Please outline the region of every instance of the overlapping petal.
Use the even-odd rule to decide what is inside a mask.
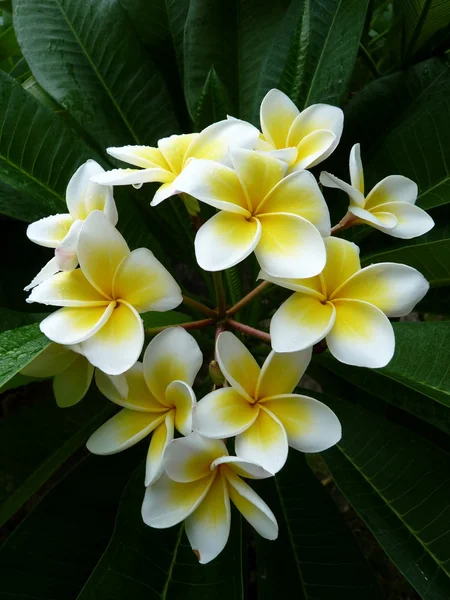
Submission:
[[[289,131],[294,121],[299,114],[299,110],[286,94],[276,89],[272,89],[266,95],[262,101],[260,109],[260,119],[262,132],[266,140],[276,148],[284,148],[288,146],[287,142]]]
[[[65,369],[56,375],[53,382],[53,389],[57,405],[62,408],[73,406],[83,399],[89,388],[94,374],[94,368],[83,355],[75,355],[75,360]]]
[[[195,133],[190,134],[174,135],[158,140],[158,147],[162,154],[165,160],[169,166],[168,170],[172,171],[175,175],[180,173],[182,169],[188,149],[199,135],[200,134]]]
[[[119,413],[115,415],[97,429],[88,440],[86,445],[89,451],[94,454],[105,455],[115,454],[132,446],[141,440],[149,434],[165,420],[165,414],[157,413],[147,413],[126,409],[122,409]]]
[[[187,517],[185,525],[187,537],[192,548],[200,563],[205,564],[216,558],[225,547],[229,537],[231,520],[230,502],[226,480],[217,473],[205,497],[198,507]]]
[[[78,259],[77,252],[79,236],[83,222],[79,220],[74,221],[67,234],[55,250],[55,259],[59,270],[68,271],[75,269],[78,265]]]
[[[168,447],[165,453],[164,463],[165,469],[169,477],[175,481],[182,483],[193,482],[207,477],[212,473],[211,465],[215,460],[228,454],[225,444],[220,440],[206,438],[194,432],[188,436],[174,440]]]
[[[226,465],[228,469],[230,469],[239,476],[252,479],[263,479],[271,477],[273,473],[271,473],[258,464],[257,464],[252,461],[247,460],[234,456],[223,456],[218,458],[212,463],[211,468],[216,468],[222,465]]]
[[[349,165],[351,185],[354,188],[363,194],[364,194],[364,175],[361,157],[360,148],[360,144],[358,143],[353,146],[350,152]]]
[[[115,307],[115,302],[112,302],[105,306],[75,307],[64,307],[45,318],[40,324],[41,331],[51,340],[57,343],[65,345],[77,344],[86,340],[97,332],[103,327],[110,317]]]
[[[26,233],[28,238],[33,242],[44,247],[55,248],[57,247],[67,234],[74,221],[70,214],[59,214],[43,218],[29,225]]]
[[[85,276],[81,269],[77,269],[73,271],[58,273],[44,281],[34,288],[27,300],[28,303],[37,302],[44,304],[54,306],[79,307],[94,307],[107,306],[110,302],[105,296],[97,291],[91,284]]]
[[[228,387],[215,390],[207,395],[196,404],[194,416],[194,430],[204,436],[218,439],[231,437],[237,435],[252,425],[258,416],[259,408],[257,404],[252,404],[241,395],[233,388]]]
[[[261,408],[256,419],[251,426],[245,429],[242,433],[238,434],[235,440],[235,451],[238,456],[261,465],[265,469],[273,474],[278,472],[284,465],[286,461],[288,453],[288,444],[286,432],[283,426],[279,420],[275,415],[265,408]]]
[[[167,388],[165,394],[165,399],[167,404],[175,409],[175,427],[182,435],[187,436],[192,432],[193,425],[192,421],[193,419],[192,415],[194,407],[196,403],[196,397],[191,387],[183,381],[172,381]]]
[[[320,275],[309,278],[282,278],[269,275],[266,271],[261,270],[258,275],[258,279],[262,279],[273,283],[281,287],[294,291],[299,292],[319,298],[321,300],[325,299]]]
[[[348,299],[361,300],[372,304],[381,310],[389,317],[398,317],[408,315],[417,303],[424,297],[429,288],[429,284],[420,272],[410,266],[394,263],[380,263],[371,265],[357,272],[350,278],[335,292],[334,297]]]
[[[107,171],[103,174],[95,177],[94,181],[99,184],[106,186],[131,185],[135,185],[137,186],[146,183],[157,182],[166,183],[174,181],[175,176],[169,171],[159,168],[135,169],[126,168],[124,169],[114,169]]]
[[[66,198],[68,209],[74,220],[84,220],[92,211],[97,210],[103,211],[105,215],[112,224],[116,225],[118,218],[117,208],[114,201],[111,187],[97,184],[91,179],[105,173],[104,169],[95,161],[90,159],[80,166],[74,174],[69,182],[66,193]]]
[[[313,167],[326,158],[336,146],[336,137],[334,133],[327,130],[319,129],[308,134],[301,140],[297,147],[297,157],[295,163],[291,167],[291,171],[296,170],[300,170]]]
[[[324,171],[320,173],[319,180],[323,186],[333,188],[340,189],[349,195],[351,205],[359,207],[364,208],[366,200],[362,192],[335,176],[327,172]]]
[[[106,296],[112,298],[114,276],[121,261],[130,254],[129,248],[122,236],[100,211],[94,211],[85,220],[81,229],[78,246],[78,254],[80,266],[89,282],[101,293]]]
[[[125,300],[141,313],[149,311],[166,311],[174,308],[182,302],[181,289],[172,276],[155,257],[151,251],[145,248],[138,248],[125,257],[118,267],[114,277],[113,286],[113,297]]]
[[[29,291],[41,283],[55,274],[60,270],[55,257],[53,257],[39,272],[33,279],[24,289],[24,291]]]
[[[333,356],[343,363],[355,366],[374,368],[380,368],[386,366],[393,357],[395,346],[395,338],[392,326],[382,311],[371,304],[358,300],[335,300],[334,304],[336,312],[336,318],[333,327],[327,336],[327,345]]]
[[[195,378],[202,364],[203,355],[195,339],[181,327],[174,327],[166,330],[157,335],[149,344],[144,354],[143,363],[144,376],[148,386],[153,395],[162,403],[169,406],[166,396],[166,389],[174,380],[184,381],[188,386],[192,387]]]
[[[369,211],[357,206],[350,206],[348,210],[351,213],[361,221],[369,224],[378,229],[380,229],[390,233],[394,231],[398,224],[397,218],[392,213],[381,210],[375,210]]]
[[[216,348],[217,359],[222,372],[225,378],[232,387],[241,395],[251,402],[255,397],[257,384],[260,371],[259,365],[246,347],[235,335],[230,332],[223,332],[217,337]]]
[[[330,237],[325,240],[327,255],[327,260],[325,268],[321,274],[324,288],[323,292],[329,298],[339,286],[343,284],[346,280],[360,270],[359,249],[357,245],[342,239],[334,237]]]
[[[280,394],[287,394],[292,392],[297,385],[307,368],[311,360],[312,352],[311,347],[301,351],[290,353],[277,353],[273,350],[266,359],[261,370],[256,391],[256,398],[261,399]]]
[[[122,147],[111,147],[107,148],[107,153],[117,159],[130,164],[144,169],[159,168],[165,170],[170,171],[169,165],[160,149],[158,148],[140,145],[130,145]]]
[[[332,410],[321,402],[307,396],[292,394],[283,394],[263,401],[263,406],[274,414],[282,424],[286,432],[289,445],[302,452],[321,452],[336,444],[340,439],[342,434],[340,422]]]
[[[390,175],[378,183],[374,187],[367,196],[365,207],[367,209],[372,209],[381,205],[392,202],[404,202],[414,204],[417,198],[418,188],[416,183],[410,179],[401,175]]]
[[[117,304],[107,322],[94,334],[83,342],[83,351],[86,357],[92,364],[108,374],[115,375],[122,373],[132,367],[138,359],[144,345],[144,330],[142,320],[136,310],[130,305],[122,301]],[[92,309],[77,309],[81,310],[94,310]]]
[[[165,451],[169,443],[173,440],[174,430],[174,416],[173,411],[169,411],[166,415],[165,419],[153,432],[148,451],[146,461],[145,486],[151,485],[153,483],[160,477],[164,470],[163,461]]]
[[[231,267],[241,262],[254,251],[260,241],[262,228],[258,219],[252,218],[248,220],[245,216],[226,212],[219,212],[200,227],[195,239],[195,252],[197,261],[200,267],[208,271],[220,271]]]
[[[276,312],[271,320],[270,331],[273,349],[278,353],[294,352],[308,348],[321,340],[329,333],[335,322],[335,308],[331,302],[322,303],[318,298],[299,293],[295,293],[285,301]]]
[[[413,204],[405,202],[392,202],[381,205],[380,208],[392,215],[396,219],[397,223],[395,227],[387,230],[382,226],[377,228],[394,237],[402,239],[411,239],[422,235],[431,230],[434,226],[434,221],[428,213],[419,207]],[[379,212],[374,212],[377,210],[372,208],[374,215],[379,216]]]

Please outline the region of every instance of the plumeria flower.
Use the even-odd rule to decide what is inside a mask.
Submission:
[[[306,369],[311,359],[311,348],[298,352],[283,354],[271,352],[261,368],[242,342],[230,332],[223,332],[218,337],[216,347],[217,360],[225,378],[231,386],[215,390],[200,400],[195,409],[194,418],[194,430],[204,436],[217,439],[235,436],[235,451],[240,458],[256,462],[272,473],[278,472],[286,462],[289,446],[303,452],[320,452],[337,443],[341,436],[341,426],[335,414],[324,404],[310,397],[292,393]]]
[[[30,240],[39,245],[55,249],[55,255],[43,268],[33,280],[25,289],[26,292],[59,271],[70,271],[76,268],[78,264],[77,249],[79,234],[83,222],[92,211],[99,210],[103,212],[112,225],[117,225],[118,217],[111,187],[97,184],[92,182],[90,178],[106,172],[95,160],[89,160],[79,167],[69,182],[66,192],[66,201],[69,213],[46,217],[29,225],[27,229],[27,235]]]
[[[148,249],[140,248],[131,252],[122,236],[100,211],[94,211],[85,219],[80,232],[78,246],[79,269],[54,275],[34,288],[27,301],[63,307],[46,318],[40,324],[41,331],[51,340],[62,345],[80,344],[82,352],[90,363],[107,373],[115,375],[127,371],[137,360],[144,345],[144,329],[139,313],[171,310],[182,302],[181,290],[173,278]]]
[[[116,148],[108,148],[107,152],[114,157],[137,167],[137,169],[115,169],[94,177],[93,181],[106,185],[126,185],[131,184],[139,188],[143,183],[158,182],[162,184],[151,201],[151,205],[155,206],[164,200],[178,192],[175,180],[192,158],[206,158],[220,162],[229,162],[228,153],[229,147],[234,146],[253,149],[259,133],[255,127],[246,122],[237,119],[220,121],[209,126],[200,133],[173,135],[158,141],[158,147],[140,146],[128,146]]]
[[[153,432],[148,452],[146,466],[145,485],[149,485],[161,475],[164,451],[173,438],[175,427],[183,436],[192,432],[192,410],[196,400],[192,387],[195,378],[202,364],[202,353],[195,339],[182,328],[177,327],[166,330],[157,335],[149,344],[144,355],[143,363],[138,362],[123,375],[110,377],[96,370],[96,382],[100,390],[108,399],[124,408],[99,428],[88,440],[87,447],[94,454],[107,455],[119,452],[132,446]]]
[[[29,377],[46,378],[54,377],[53,382],[53,390],[57,405],[62,408],[73,406],[83,399],[89,388],[94,374],[94,368],[80,352],[80,346],[64,346],[52,343],[19,372]]]
[[[223,441],[207,439],[194,433],[189,436],[172,441],[166,449],[164,460],[165,473],[152,485],[147,488],[142,508],[142,516],[145,523],[152,527],[160,529],[171,527],[185,520],[186,534],[193,550],[200,562],[205,564],[217,557],[224,548],[229,537],[231,516],[230,507],[230,499],[243,516],[264,539],[275,540],[278,535],[278,527],[275,516],[266,504],[242,478],[257,479],[267,478],[271,475],[258,464],[229,455]]]
[[[275,278],[262,271],[259,277],[296,292],[282,304],[271,320],[270,330],[273,349],[278,352],[292,352],[311,346],[325,338],[330,352],[340,361],[350,365],[377,368],[387,365],[394,354],[395,344],[394,332],[387,317],[399,317],[409,314],[414,307],[427,293],[429,285],[423,275],[410,266],[394,263],[377,263],[361,269],[359,257],[359,247],[345,240],[332,237],[325,239],[327,250],[327,263],[323,272],[317,277],[306,279],[291,279]]]
[[[409,178],[399,175],[391,175],[379,182],[369,193],[365,198],[364,193],[364,177],[359,144],[355,144],[351,149],[349,162],[351,185],[326,172],[321,172],[320,181],[325,186],[340,189],[348,194],[350,201],[347,216],[343,218],[348,222],[365,223],[396,238],[409,239],[422,235],[431,230],[434,225],[433,219],[422,209],[415,205],[417,199],[418,189],[417,184]]]
[[[312,105],[300,112],[287,95],[276,89],[272,89],[267,93],[262,102],[260,110],[260,117],[262,133],[254,149],[270,152],[278,158],[287,162],[290,168],[290,172],[310,168],[325,160],[335,149],[339,143],[343,128],[343,113],[340,108],[325,104],[318,104]]]
[[[330,219],[328,209],[317,183],[312,174],[306,171],[298,171],[286,177],[287,164],[267,154],[243,149],[231,149],[230,154],[234,169],[208,160],[192,160],[177,180],[177,189],[221,210],[199,229],[195,239],[195,250],[198,263],[204,270],[219,271],[238,264],[254,251],[262,268],[273,275],[281,277],[309,277],[317,274],[325,267],[326,253],[322,236],[330,235]]]

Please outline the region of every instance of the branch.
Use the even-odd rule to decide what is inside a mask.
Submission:
[[[215,319],[209,318],[211,319],[206,319],[177,324],[169,325],[158,327],[145,329],[145,334],[150,335],[154,335],[172,327],[181,327],[187,330],[199,329],[215,324]]]
[[[212,309],[201,303],[187,296],[183,295],[183,303],[184,303],[212,318],[217,318],[217,314],[216,310]]]
[[[227,316],[233,315],[250,302],[259,294],[266,288],[272,284],[268,281],[264,281],[260,284],[233,306],[228,310],[226,312]]]
[[[232,319],[228,319],[227,324],[234,329],[243,333],[262,340],[270,344],[271,341],[270,334],[238,322]]]

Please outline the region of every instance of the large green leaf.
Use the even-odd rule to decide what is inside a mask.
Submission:
[[[184,83],[186,100],[191,116],[195,117],[208,75],[212,68],[222,83],[229,98],[230,111],[236,116],[248,119],[257,124],[261,99],[270,87],[278,85],[284,63],[287,56],[290,39],[300,12],[302,0],[283,0],[279,3],[268,0],[232,0],[226,3],[212,3],[207,0],[191,0],[186,26],[184,50],[185,54],[185,79]]]
[[[450,3],[446,0],[399,0],[398,4],[405,18],[405,31],[408,42],[407,54],[406,58],[408,58],[440,29],[447,26],[450,20]]]
[[[37,4],[34,0],[14,0],[14,23],[18,39],[23,53],[38,83],[77,119],[95,141],[103,146],[134,144],[154,144],[158,138],[176,132],[177,124],[163,80],[141,48],[118,0],[43,0]]]
[[[450,328],[447,321],[441,322],[401,322],[393,324],[396,338],[396,352],[391,362],[382,369],[361,369],[342,364],[327,353],[314,358],[318,363],[362,389],[427,421],[450,434]],[[417,348],[421,348],[418,356]]]
[[[175,527],[165,530],[152,529],[143,524],[140,511],[144,494],[143,471],[140,467],[129,483],[122,498],[120,505],[113,536],[105,553],[79,596],[79,600],[121,600],[125,598],[136,600],[151,600],[155,599],[172,600],[185,599],[210,600],[211,598],[233,600],[243,600],[243,587],[241,569],[241,544],[240,521],[238,514],[232,514],[232,532],[226,548],[217,559],[206,565],[199,564],[187,541],[182,526]]]
[[[450,490],[449,467],[449,456],[414,433],[390,422],[381,416],[339,398],[327,396],[323,399],[337,414],[343,426],[343,436],[339,445],[322,454],[339,488],[366,523],[390,558],[416,589],[424,600],[446,600],[450,594],[449,566],[450,562],[450,512],[448,506]]]
[[[142,448],[129,450],[118,455],[106,457],[89,456],[68,471],[64,478],[51,488],[32,511],[9,537],[0,549],[0,576],[2,583],[1,598],[5,599],[12,596],[58,600],[71,600],[75,598],[89,576],[104,550],[112,533],[115,517],[122,492],[142,453]]]
[[[327,0],[320,2],[313,0],[305,0],[297,30],[284,71],[281,86],[297,105],[301,108],[320,102],[340,104],[347,90],[356,59],[367,8],[367,0]]]
[[[339,515],[336,507],[323,486],[319,483],[306,464],[304,456],[291,449],[287,464],[277,476],[258,483],[257,490],[276,514],[280,529],[279,537],[274,543],[256,537],[257,559],[258,595],[259,600],[271,600],[276,597],[285,598],[294,597],[300,600],[376,600],[383,598],[376,580],[351,533]]]
[[[20,328],[7,331],[0,334],[0,387],[10,379],[30,362],[51,343],[41,332],[37,324],[32,324]]]
[[[0,212],[27,221],[66,210],[64,198],[66,186],[71,176],[78,166],[92,155],[87,146],[50,110],[25,91],[16,81],[0,70]]]
[[[51,385],[44,383],[37,383],[28,389],[25,401],[28,396],[33,403],[21,406],[19,411],[0,421],[0,467],[1,497],[0,524],[2,524],[22,506],[77,449],[85,443],[89,435],[109,416],[115,407],[96,392],[90,392],[79,404],[67,409],[58,408],[54,399]]]
[[[370,243],[362,245],[362,265],[365,266],[372,263],[387,262],[393,262],[404,263],[418,269],[426,278],[432,286],[444,286],[450,284],[450,206],[446,206],[432,213],[437,225],[428,233],[412,240],[403,240],[395,239],[376,233],[371,236]]]

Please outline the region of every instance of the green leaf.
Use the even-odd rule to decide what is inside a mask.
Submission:
[[[154,144],[158,138],[174,133],[177,129],[177,123],[171,105],[171,101],[161,77],[143,51],[118,0],[80,0],[74,3],[70,0],[44,0],[38,4],[33,0],[14,0],[14,26],[23,53],[38,83],[79,122],[95,141],[103,146],[113,146],[131,144]]]
[[[316,357],[318,363],[360,388],[425,420],[450,434],[450,329],[447,321],[442,322],[401,322],[393,324],[396,338],[396,351],[394,357],[388,365],[382,369],[361,369],[342,364],[327,353]],[[420,356],[416,353],[420,347]]]
[[[114,406],[108,402],[97,392],[90,392],[79,404],[67,409],[62,409],[57,406],[53,396],[52,387],[45,382],[31,385],[26,396],[31,403],[20,407],[20,411],[12,414],[0,421],[0,500],[2,504],[0,511],[0,525],[7,521],[56,471],[76,450],[85,443],[88,437],[114,411]]]
[[[305,0],[301,16],[284,71],[280,88],[287,93],[300,109],[315,103],[322,102],[339,105],[347,91],[356,60],[367,8],[368,0],[326,0],[322,2],[311,0]]]
[[[444,600],[450,596],[450,582],[448,566],[450,562],[450,512],[448,508],[448,498],[450,493],[449,464],[448,455],[412,432],[388,421],[382,417],[339,398],[327,396],[323,399],[336,412],[343,426],[343,437],[339,445],[322,454],[339,488],[363,519],[391,560],[416,589],[424,600]]]
[[[135,448],[114,456],[102,457],[89,455],[65,474],[64,478],[53,486],[13,532],[0,549],[0,573],[3,597],[14,596],[54,599],[75,599],[103,552],[112,533],[115,517],[122,492],[144,448],[140,446],[138,454]]]
[[[0,336],[0,387],[10,379],[23,368],[32,361],[34,357],[44,350],[51,342],[41,333],[37,324],[33,324],[1,333]]]
[[[21,54],[19,46],[16,37],[14,28],[11,26],[1,33],[0,38],[0,61],[15,56],[20,56]]]
[[[197,107],[194,122],[196,130],[199,131],[211,124],[220,120],[226,119],[227,114],[232,113],[231,102],[226,89],[213,67],[211,67],[206,79]]]
[[[294,597],[303,600],[328,600],[332,598],[338,600],[381,600],[383,597],[373,574],[353,537],[326,491],[307,466],[304,455],[290,449],[288,462],[276,476],[258,483],[257,490],[275,513],[280,529],[278,540],[271,542],[256,536],[258,597],[261,600],[271,600],[275,597],[285,598]]]
[[[121,600],[126,597],[135,600],[151,600],[155,599],[174,600],[182,599],[209,600],[213,598],[231,600],[243,600],[243,593],[241,567],[241,545],[240,520],[237,514],[232,514],[232,532],[226,548],[217,559],[206,565],[199,564],[187,541],[182,526],[160,530],[150,528],[143,523],[140,510],[145,490],[143,483],[144,476],[143,469],[139,468],[127,485],[120,504],[113,536],[105,553],[79,596],[77,600]]]
[[[450,20],[450,4],[445,0],[399,0],[399,6],[405,18],[405,29],[408,45],[405,55],[405,59],[410,58],[414,53],[418,49],[440,29],[447,26]]]
[[[67,183],[78,166],[92,155],[87,146],[55,116],[51,110],[44,106],[29,94],[13,79],[3,72],[0,73],[0,212],[27,221],[67,210],[64,199]]]

